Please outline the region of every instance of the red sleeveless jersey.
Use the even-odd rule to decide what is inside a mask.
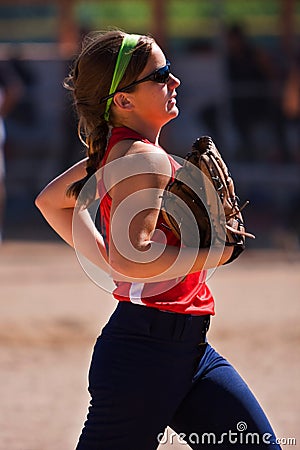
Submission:
[[[211,293],[205,281],[206,277],[206,271],[203,271],[187,275],[180,278],[159,282],[146,283],[115,281],[116,288],[113,292],[113,296],[120,301],[125,301],[146,306],[157,308],[161,310],[186,314],[203,315],[209,314],[214,315],[214,301]],[[106,189],[103,181],[104,177],[102,176],[99,182],[98,187],[100,198],[100,221],[101,233],[105,241],[107,250],[109,251],[109,241],[111,198]],[[115,127],[112,131],[104,158],[102,164],[104,166],[110,150],[119,142],[126,139],[138,140],[149,144],[151,143],[136,132],[125,127]],[[163,216],[159,214],[156,228],[165,234],[167,245],[180,246],[180,242],[166,225],[163,221]],[[174,176],[176,169],[181,166],[169,155],[168,156],[172,169],[172,176]]]

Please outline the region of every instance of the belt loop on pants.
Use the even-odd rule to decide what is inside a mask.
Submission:
[[[190,332],[193,337],[196,341],[199,346],[204,345],[205,345],[207,341],[206,336],[209,329],[210,323],[210,315],[197,316],[195,315],[189,315],[188,317],[188,321],[190,325]]]

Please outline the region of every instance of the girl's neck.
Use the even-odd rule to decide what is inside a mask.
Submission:
[[[117,122],[113,125],[116,127],[121,127],[123,126],[131,129],[135,131],[155,145],[158,145],[160,133],[160,128],[156,128],[140,121],[139,122],[135,121],[136,122],[132,123],[129,121],[124,121],[123,123],[119,122]]]

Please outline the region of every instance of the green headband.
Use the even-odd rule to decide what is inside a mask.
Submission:
[[[122,42],[118,55],[115,67],[110,89],[109,91],[109,95],[115,92],[118,86],[121,81],[132,56],[132,51],[136,46],[141,36],[133,34],[126,34]],[[113,97],[110,97],[107,101],[104,116],[105,119],[108,123],[109,117],[109,112]]]

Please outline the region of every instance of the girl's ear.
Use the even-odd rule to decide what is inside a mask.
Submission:
[[[127,110],[128,111],[133,109],[133,103],[132,103],[129,95],[125,93],[121,92],[115,94],[113,101],[115,105],[123,110]]]

